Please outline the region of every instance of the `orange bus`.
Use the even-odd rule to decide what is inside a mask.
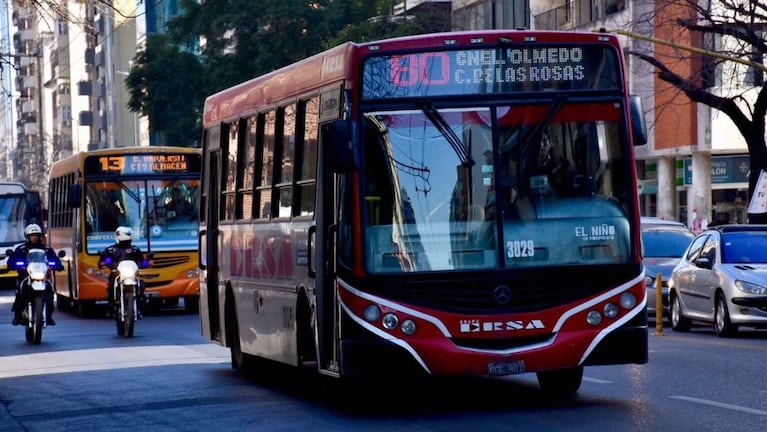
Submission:
[[[112,148],[79,153],[55,162],[50,172],[49,222],[48,226],[49,244],[56,250],[65,250],[67,258],[66,270],[55,274],[58,307],[65,310],[73,306],[81,315],[107,302],[106,282],[109,274],[97,267],[98,253],[115,242],[115,230],[119,225],[133,228],[133,244],[145,252],[155,253],[150,268],[142,272],[150,306],[176,306],[182,298],[186,309],[196,311],[198,307],[199,291],[197,232],[201,153],[199,149],[176,147],[137,147],[133,148]]]
[[[543,390],[568,396],[580,388],[584,366],[648,362],[648,332],[633,146],[646,141],[640,101],[628,93],[622,48],[614,34],[505,30],[420,35],[360,44],[348,43],[209,96],[205,101],[200,249],[202,334],[211,342],[230,347],[234,369],[248,370],[256,357],[311,369],[330,377],[429,375],[503,375],[535,373]]]

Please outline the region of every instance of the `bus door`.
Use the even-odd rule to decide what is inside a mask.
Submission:
[[[202,274],[205,284],[204,299],[201,291],[201,301],[206,302],[200,307],[205,307],[209,316],[208,328],[202,328],[204,334],[209,332],[209,339],[221,341],[221,323],[218,286],[220,266],[219,247],[220,236],[218,228],[219,224],[219,199],[221,192],[221,183],[220,178],[222,154],[219,144],[220,128],[213,128],[208,135],[204,171],[204,177],[206,181],[201,185],[202,191],[206,198],[203,202],[204,207],[200,209],[204,227],[200,232],[200,268],[204,270]]]
[[[316,274],[317,329],[318,351],[319,355],[318,364],[320,372],[331,375],[338,375],[340,371],[339,357],[340,349],[339,321],[340,313],[336,292],[336,263],[337,257],[339,216],[342,200],[342,180],[348,176],[340,173],[338,159],[342,158],[339,154],[339,143],[348,139],[340,135],[336,129],[342,123],[323,125],[320,144],[318,167],[316,223],[312,245],[312,267],[309,274]]]

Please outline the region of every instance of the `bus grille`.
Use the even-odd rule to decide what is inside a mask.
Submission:
[[[188,263],[190,259],[189,256],[166,256],[162,257],[156,257],[151,260],[151,268],[164,268],[181,265]]]
[[[486,314],[532,312],[559,306],[603,292],[618,286],[631,278],[630,274],[637,274],[638,270],[625,267],[618,269],[603,269],[595,275],[595,270],[585,271],[560,271],[558,275],[544,274],[495,278],[463,278],[418,280],[412,279],[405,281],[389,281],[382,290],[375,290],[376,294],[415,305],[458,313]],[[510,294],[505,304],[499,303],[496,298],[496,288],[502,285],[509,287]]]

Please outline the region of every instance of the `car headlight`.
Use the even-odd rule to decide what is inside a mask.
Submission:
[[[767,288],[763,286],[739,280],[735,280],[735,287],[743,292],[748,294],[763,295],[767,295]]]

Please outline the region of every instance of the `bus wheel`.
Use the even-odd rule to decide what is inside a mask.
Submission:
[[[169,297],[171,298],[166,298],[162,300],[162,306],[169,307],[173,307],[177,306],[179,302],[179,298],[177,297]]]
[[[233,325],[231,336],[232,337],[230,350],[231,354],[231,363],[232,369],[245,376],[251,376],[255,370],[255,357],[242,351],[238,327],[236,318],[230,321]]]
[[[85,301],[80,300],[72,302],[77,311],[77,315],[84,318],[88,318],[92,317],[96,315],[96,307],[94,302],[90,301]]]
[[[579,366],[572,368],[558,370],[537,372],[537,376],[540,388],[549,396],[558,399],[564,399],[573,397],[580,387],[582,381],[583,371],[583,367]]]
[[[184,306],[186,311],[190,313],[195,313],[199,311],[199,295],[191,295],[189,296],[184,296]]]
[[[71,300],[67,297],[60,295],[61,294],[56,294],[56,303],[58,310],[63,312],[71,310],[72,306]]]

